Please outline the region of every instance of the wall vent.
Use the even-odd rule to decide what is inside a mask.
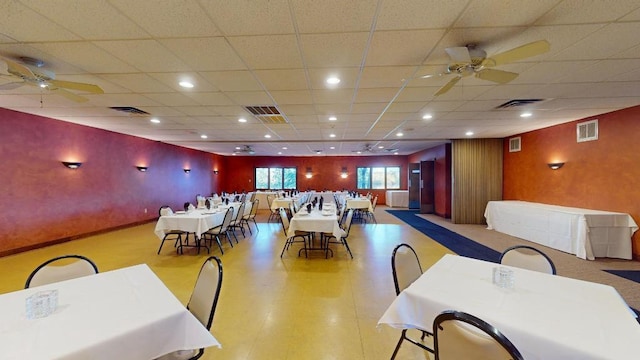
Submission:
[[[521,137],[515,137],[509,139],[509,152],[517,152],[521,151]]]
[[[150,115],[150,114],[144,111],[134,107],[122,106],[117,106],[113,107],[109,107],[114,110],[131,114],[140,115]]]
[[[284,115],[274,106],[243,106],[248,111],[264,124],[285,124],[289,122]]]
[[[528,105],[539,102],[543,101],[545,99],[515,99],[504,103],[494,108],[497,109],[506,109]]]
[[[597,140],[598,138],[598,119],[580,123],[577,124],[577,142],[583,142]]]

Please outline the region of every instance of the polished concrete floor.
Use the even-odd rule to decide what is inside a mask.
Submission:
[[[225,240],[223,256],[215,246],[211,254],[221,257],[225,277],[211,333],[222,343],[223,348],[208,348],[203,359],[351,359],[389,359],[401,332],[386,326],[377,327],[377,321],[395,296],[391,272],[390,258],[392,250],[399,243],[405,242],[414,246],[425,269],[450,251],[387,213],[382,205],[376,209],[377,224],[354,224],[348,240],[355,259],[350,258],[344,248],[335,248],[333,258],[325,259],[322,253],[311,254],[308,258],[298,257],[296,247],[279,257],[285,240],[280,223],[267,223],[267,212],[258,215],[259,233],[252,224],[253,236],[241,237],[232,249]],[[156,255],[160,240],[153,233],[155,223],[146,224],[6,257],[0,258],[0,293],[22,289],[29,272],[42,262],[54,256],[73,253],[85,255],[95,261],[101,272],[142,263],[147,263],[179,300],[187,302],[200,266],[207,256],[206,250],[197,255],[191,248],[182,255],[177,255],[171,243],[166,243],[160,255]],[[428,355],[414,346],[405,342],[397,359],[427,359]],[[482,227],[474,226],[472,232],[482,232]]]

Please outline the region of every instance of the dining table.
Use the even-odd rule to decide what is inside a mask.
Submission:
[[[0,359],[13,360],[45,360],[49,359],[66,360],[150,360],[175,351],[220,346],[219,342],[171,292],[145,263],[133,266],[17,291],[0,295]],[[49,316],[38,318],[28,318],[25,304],[26,299],[36,294],[57,290],[58,305]]]
[[[617,291],[611,286],[533,271],[455,255],[446,254],[398,295],[379,320],[378,325],[384,324],[401,329],[415,328],[431,331],[434,318],[443,311],[452,310],[467,312],[493,325],[509,339],[527,360],[573,359],[578,360],[614,359],[618,360],[639,358],[637,345],[640,341],[640,330],[635,313],[631,310]],[[493,270],[497,267],[507,268],[513,275],[512,287],[502,287],[493,283]]]
[[[199,252],[201,247],[208,249],[208,246],[200,241],[202,234],[212,228],[222,224],[227,210],[231,207],[234,211],[232,219],[236,216],[241,203],[239,202],[230,202],[229,205],[225,205],[219,204],[210,209],[202,208],[196,209],[189,211],[178,211],[171,214],[160,216],[156,224],[154,232],[159,239],[163,239],[167,231],[172,230],[180,230],[189,234],[193,234],[195,239],[195,246]],[[246,203],[244,211],[245,216],[250,210],[250,203]],[[183,244],[176,250],[181,253],[183,247],[188,245]]]
[[[359,197],[357,198],[347,198],[346,201],[346,208],[347,210],[352,209],[362,209],[366,210],[370,212],[373,212],[373,207],[370,199],[366,197]]]
[[[322,240],[322,234],[331,234],[338,239],[345,235],[345,233],[340,226],[338,222],[338,216],[336,212],[335,206],[326,204],[321,211],[317,206],[311,208],[311,212],[304,206],[291,218],[287,234],[295,234],[296,231],[308,232],[312,234],[311,238],[300,251],[309,251],[318,250],[332,253],[328,248],[326,243]],[[320,245],[314,245],[314,239],[320,239]],[[314,234],[320,234],[318,237]]]

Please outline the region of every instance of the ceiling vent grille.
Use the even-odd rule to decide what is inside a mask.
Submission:
[[[110,109],[131,114],[140,115],[150,115],[150,114],[144,111],[134,107],[122,106],[124,107],[117,106],[115,107],[110,107]]]
[[[504,103],[496,107],[495,109],[507,109],[511,108],[524,106],[543,101],[545,99],[515,99]]]
[[[264,124],[284,124],[288,123],[286,117],[274,106],[245,106],[244,108],[248,111]]]
[[[521,137],[515,137],[509,139],[509,152],[517,152],[521,151]]]
[[[598,138],[598,119],[580,123],[577,124],[577,142],[583,142],[597,140]]]

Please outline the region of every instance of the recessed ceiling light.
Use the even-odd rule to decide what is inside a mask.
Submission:
[[[335,138],[336,136],[336,135],[332,133],[333,134],[328,135],[332,138]]]
[[[42,82],[39,86],[42,88],[46,88],[47,86],[47,84],[43,83]]]
[[[179,84],[181,87],[186,88],[193,88],[194,86],[194,84],[188,81],[180,81]]]
[[[520,117],[525,118],[533,116],[531,115],[533,114],[529,112],[525,112],[525,113],[520,114]]]
[[[326,84],[334,85],[339,84],[341,80],[338,77],[332,76],[328,78],[327,78],[326,82],[328,83]]]
[[[468,131],[464,134],[467,136],[471,136],[474,135],[474,132],[470,131]]]
[[[231,154],[234,156],[237,154],[235,152]]]
[[[336,121],[337,119],[337,117],[335,116],[331,116],[327,119],[329,119],[329,121]]]
[[[398,155],[399,153],[398,152],[394,152],[394,155]]]
[[[209,137],[207,135],[203,134],[200,136],[202,139],[206,139]]]
[[[384,149],[384,146],[380,145],[379,147],[378,145],[378,149]]]
[[[357,151],[357,154],[361,154],[362,152],[361,151]]]
[[[248,121],[244,118],[240,118],[239,117],[238,122],[242,123],[246,123]]]
[[[150,122],[155,123],[160,123],[160,120],[156,118],[152,118],[151,120],[150,118]]]
[[[430,114],[427,114],[423,115],[422,119],[426,120],[431,119],[432,119],[433,116]]]
[[[281,148],[284,150],[287,150],[288,148],[286,146]]]
[[[335,149],[335,146],[331,146],[330,149],[333,150]]]
[[[396,132],[396,136],[401,137],[404,135],[402,132],[398,132],[397,134]]]
[[[235,147],[236,150],[240,150],[242,148],[238,146]]]
[[[265,138],[271,138],[271,135],[269,134],[264,135]]]
[[[282,153],[283,152],[278,152],[278,155],[281,155]]]
[[[322,151],[320,150],[316,150],[316,154],[321,154]]]

